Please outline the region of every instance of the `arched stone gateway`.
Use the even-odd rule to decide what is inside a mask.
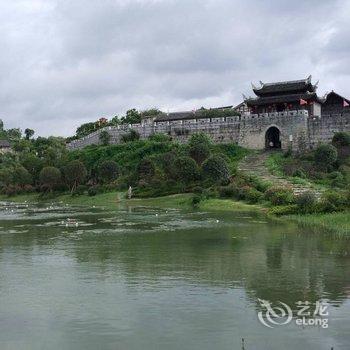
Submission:
[[[265,136],[265,148],[268,149],[272,149],[281,148],[280,130],[277,127],[273,126],[267,129]]]

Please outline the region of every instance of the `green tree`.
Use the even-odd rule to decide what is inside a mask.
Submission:
[[[338,154],[337,150],[334,146],[327,144],[323,144],[319,146],[318,146],[316,150],[315,151],[314,157],[316,165],[321,169],[326,170],[330,169],[334,164],[337,160]]]
[[[4,168],[0,169],[0,186],[3,187],[7,186],[12,183],[13,179],[13,174],[11,170],[7,168]]]
[[[138,165],[137,170],[138,175],[139,179],[148,180],[152,178],[154,176],[155,172],[155,166],[153,162],[149,159],[142,159]]]
[[[140,134],[136,131],[132,129],[129,132],[121,136],[122,140],[124,143],[129,142],[136,141],[140,139]]]
[[[209,157],[210,153],[211,142],[209,137],[205,134],[201,132],[202,133],[196,133],[192,135],[189,141],[189,153],[192,158],[200,165],[205,159]]]
[[[174,162],[174,169],[173,167],[175,178],[186,183],[197,180],[199,177],[199,169],[197,163],[191,158],[187,156],[181,156],[177,158],[176,158]]]
[[[34,130],[27,128],[26,128],[24,132],[25,134],[25,138],[28,140],[33,136],[35,132],[34,131]]]
[[[121,124],[121,120],[120,120],[118,115],[115,116],[110,120],[109,125],[116,126]]]
[[[25,153],[21,155],[20,156],[20,161],[22,165],[23,166],[28,170],[33,177],[34,179],[38,179],[39,173],[41,170],[43,166],[43,160],[38,157],[34,154],[30,153]]]
[[[141,122],[141,114],[135,109],[131,109],[126,112],[126,116],[125,116],[121,118],[121,123],[124,124],[137,124]]]
[[[118,175],[118,166],[116,162],[112,160],[106,160],[101,163],[98,168],[98,173],[99,179],[103,182],[110,182],[116,179]]]
[[[32,183],[32,177],[31,175],[23,166],[19,165],[14,168],[12,172],[12,180],[13,184],[15,184],[21,186],[27,185]]]
[[[85,166],[81,161],[77,160],[73,160],[68,163],[64,168],[64,179],[72,194],[77,187],[77,186],[83,183],[87,175],[87,171]]]
[[[22,133],[20,129],[18,128],[11,128],[13,129],[8,129],[6,132],[7,136],[9,140],[9,141],[13,142],[18,141],[21,139]]]
[[[105,130],[104,130],[100,132],[99,136],[99,140],[101,144],[105,146],[109,144],[110,142],[111,137],[109,133]]]
[[[223,156],[219,155],[220,154],[217,154],[210,156],[207,160],[203,162],[202,166],[202,170],[204,177],[208,178],[214,181],[226,181],[228,180],[230,175],[229,173],[229,169],[226,161]]]
[[[350,154],[350,133],[342,132],[337,132],[339,133],[335,133],[332,140],[332,144],[336,147],[338,154],[338,159],[340,164],[347,160],[349,158]]]
[[[46,190],[52,191],[61,181],[61,173],[59,169],[55,167],[51,166],[47,166],[49,167],[44,167],[40,172],[39,176],[40,184],[45,187]]]
[[[95,131],[96,131],[96,126],[95,122],[91,122],[83,124],[76,129],[76,136],[79,138],[86,136],[91,133]]]
[[[13,148],[15,151],[21,153],[19,154],[27,153],[31,151],[33,147],[32,146],[31,141],[30,141],[26,139],[21,139],[13,143]]]
[[[346,146],[350,146],[350,133],[344,132],[338,132],[336,133],[335,133],[332,139],[332,143],[336,148]]]

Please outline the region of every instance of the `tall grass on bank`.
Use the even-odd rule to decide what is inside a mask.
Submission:
[[[286,217],[295,221],[304,227],[311,229],[313,231],[325,230],[326,231],[333,232],[344,235],[350,235],[350,210],[345,212],[332,213],[324,214],[317,214],[297,215],[293,215]]]

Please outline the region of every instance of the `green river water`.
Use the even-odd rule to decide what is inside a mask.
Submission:
[[[245,350],[289,350],[350,349],[350,238],[298,228],[294,223],[274,222],[252,213],[210,213],[135,207],[124,207],[114,210],[74,207],[63,205],[42,206],[1,203],[0,212],[0,350],[43,349],[142,349],[190,349],[211,350],[242,349],[241,338],[245,339]],[[312,308],[320,301],[327,309],[328,329],[318,325],[296,325],[298,301],[309,302]],[[283,325],[284,318],[273,318],[277,324],[260,322],[258,314],[266,310],[258,299],[269,301],[274,307],[287,303],[293,314],[293,319]]]

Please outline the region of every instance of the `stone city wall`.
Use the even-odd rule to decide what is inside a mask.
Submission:
[[[325,115],[318,117],[309,116],[307,110],[300,110],[298,111],[292,111],[265,113],[259,114],[248,114],[223,118],[203,119],[195,119],[147,123],[141,124],[123,125],[115,127],[107,127],[99,130],[81,139],[73,141],[67,145],[69,150],[80,149],[88,145],[100,143],[99,139],[99,135],[102,130],[106,130],[111,135],[110,144],[117,144],[121,142],[122,135],[126,134],[132,129],[139,133],[141,139],[145,139],[154,134],[161,133],[169,135],[174,139],[180,142],[187,142],[189,138],[193,133],[202,132],[206,133],[215,143],[236,143],[243,147],[251,149],[264,149],[266,131],[271,127],[276,127],[280,132],[281,149],[287,149],[290,147],[295,151],[312,148],[319,143],[324,142],[330,142],[335,132],[342,131],[350,131],[350,113],[345,114]]]
[[[350,132],[350,112],[342,113],[322,115],[319,119],[319,117],[310,118],[308,121],[308,136],[310,148],[314,148],[320,143],[329,143],[332,139],[334,133],[342,131],[346,132]]]

